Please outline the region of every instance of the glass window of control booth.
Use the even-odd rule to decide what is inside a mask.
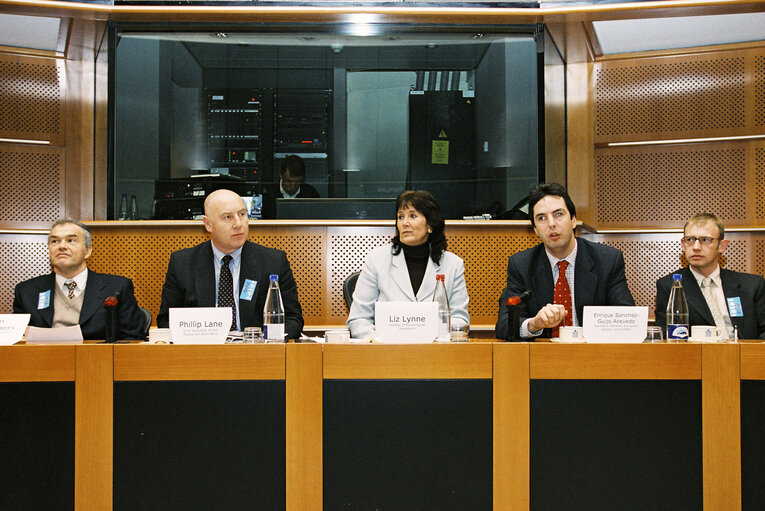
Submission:
[[[217,187],[230,187],[244,196],[262,198],[261,218],[391,218],[392,202],[403,189],[429,189],[439,200],[448,219],[487,214],[502,218],[544,175],[545,158],[558,164],[565,159],[565,143],[548,142],[565,132],[565,116],[547,114],[556,127],[544,126],[546,104],[562,103],[566,92],[558,87],[548,90],[546,72],[562,77],[562,60],[542,26],[462,27],[378,26],[373,33],[358,34],[344,25],[322,32],[293,27],[225,27],[189,26],[147,30],[139,26],[113,26],[111,51],[113,84],[110,97],[113,140],[110,158],[109,218],[130,217],[135,194],[135,218],[182,219],[201,216],[202,196]],[[279,177],[286,156],[299,155],[306,172],[290,166],[286,182]],[[299,201],[282,198],[300,184]]]

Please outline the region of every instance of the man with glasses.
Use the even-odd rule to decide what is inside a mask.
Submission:
[[[715,325],[722,330],[724,338],[734,339],[734,326],[737,330],[739,338],[746,339],[765,338],[765,280],[762,276],[720,269],[718,258],[728,248],[729,240],[724,239],[724,225],[713,213],[698,213],[690,218],[685,225],[681,244],[689,266],[674,272],[682,274],[684,287],[689,309],[689,325]],[[657,280],[656,324],[664,328],[666,324],[666,310],[672,283],[672,274]]]

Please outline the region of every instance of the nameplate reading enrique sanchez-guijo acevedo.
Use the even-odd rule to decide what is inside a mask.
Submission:
[[[438,311],[436,302],[377,302],[375,306],[375,323],[376,339],[385,342],[404,342],[408,343],[425,342],[433,342],[438,332]]]
[[[232,324],[232,312],[230,307],[205,307],[203,308],[170,308],[169,313],[169,325],[171,332],[171,337],[174,344],[224,344]]]

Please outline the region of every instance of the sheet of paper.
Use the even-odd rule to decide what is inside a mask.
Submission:
[[[377,302],[375,306],[375,339],[382,342],[401,343],[422,343],[433,342],[438,332],[438,305],[434,302]]]
[[[583,315],[584,337],[588,343],[598,342],[603,343],[638,343],[643,341],[647,335],[648,307],[642,306],[585,306]]]
[[[0,314],[0,345],[11,345],[22,340],[26,328],[29,322],[31,315],[29,314]]]
[[[229,333],[232,322],[232,307],[197,307],[195,308],[170,308],[169,313],[169,324],[172,342],[176,344],[224,344]]]
[[[27,344],[40,343],[83,343],[83,337],[79,324],[74,326],[54,328],[42,328],[30,326],[27,330],[26,337]]]

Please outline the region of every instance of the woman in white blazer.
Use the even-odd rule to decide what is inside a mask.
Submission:
[[[469,324],[468,304],[469,300],[464,275],[464,261],[454,254],[446,251],[447,242],[444,233],[445,223],[436,199],[428,191],[405,191],[400,194],[396,203],[396,229],[391,245],[379,246],[368,255],[356,284],[349,315],[346,323],[353,338],[367,338],[374,329],[375,302],[380,301],[432,301],[436,283],[436,274],[444,274],[451,312],[452,326]]]

